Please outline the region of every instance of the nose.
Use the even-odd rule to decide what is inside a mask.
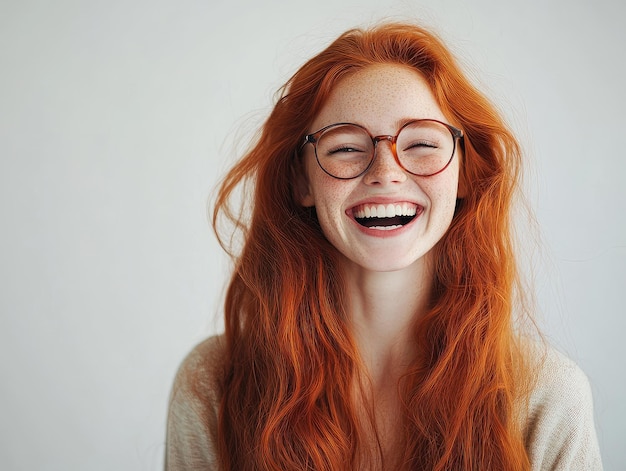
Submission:
[[[395,143],[390,139],[383,138],[379,139],[375,147],[375,155],[370,167],[364,175],[363,180],[366,184],[373,185],[384,185],[392,183],[401,183],[407,179],[407,173],[401,166],[396,156]]]

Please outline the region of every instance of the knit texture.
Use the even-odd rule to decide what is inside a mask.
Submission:
[[[586,376],[575,363],[554,349],[537,349],[536,356],[541,363],[537,371],[537,383],[530,398],[528,414],[524,429],[525,441],[533,471],[602,471],[602,464],[594,425],[593,402],[590,386]],[[194,348],[183,362],[176,376],[170,399],[167,428],[165,466],[166,471],[191,471],[210,470],[219,471],[216,462],[215,447],[219,401],[216,384],[223,347],[223,337],[216,336],[206,340]],[[199,379],[199,383],[193,390],[189,377]]]

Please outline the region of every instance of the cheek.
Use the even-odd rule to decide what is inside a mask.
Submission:
[[[331,224],[338,221],[343,215],[343,208],[342,203],[346,198],[346,193],[332,184],[328,184],[323,186],[316,186],[314,190],[315,198],[315,206],[318,214],[318,218],[323,225]]]
[[[451,168],[455,171],[448,174],[444,173],[440,175],[441,178],[428,182],[428,187],[423,188],[430,196],[433,214],[433,220],[430,222],[440,227],[440,230],[446,230],[452,220],[456,206],[458,194],[458,168]]]
[[[318,211],[327,211],[331,208],[340,205],[340,203],[350,191],[348,187],[350,186],[347,182],[333,178],[320,169],[314,157],[310,159],[306,168],[307,176],[307,182],[306,186],[307,198],[311,204],[309,206],[315,206]]]

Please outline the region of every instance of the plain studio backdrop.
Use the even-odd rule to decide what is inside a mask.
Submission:
[[[168,395],[177,366],[193,345],[221,328],[221,303],[230,265],[213,236],[205,213],[212,190],[249,134],[270,110],[275,92],[301,64],[346,29],[385,18],[417,20],[437,30],[454,51],[476,84],[495,101],[519,136],[526,152],[528,197],[541,229],[540,251],[526,264],[536,283],[538,321],[551,341],[581,365],[592,381],[600,443],[607,470],[626,470],[625,312],[623,298],[626,289],[625,158],[625,4],[620,0],[536,0],[523,2],[444,0],[277,1],[147,0],[69,1],[1,0],[0,5],[0,393],[0,469],[5,470],[150,470],[162,468]],[[536,236],[529,233],[530,246],[536,245]]]

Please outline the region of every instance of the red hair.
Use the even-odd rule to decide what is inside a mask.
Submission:
[[[450,228],[436,247],[434,287],[427,314],[417,322],[414,333],[419,356],[401,380],[398,389],[404,413],[403,469],[446,470],[526,470],[530,466],[523,443],[521,413],[530,377],[514,328],[513,301],[517,278],[509,225],[510,202],[517,183],[520,147],[492,105],[468,81],[445,46],[431,33],[415,25],[387,24],[368,30],[349,30],[298,70],[285,86],[254,147],[229,171],[219,190],[213,215],[214,228],[223,214],[243,232],[243,247],[237,256],[225,303],[225,344],[217,447],[221,470],[352,470],[384,465],[381,449],[368,455],[368,432],[376,427],[363,421],[359,385],[364,373],[359,353],[350,331],[336,251],[322,234],[313,209],[301,207],[296,192],[304,170],[297,151],[308,128],[339,80],[354,71],[378,63],[401,64],[420,72],[430,85],[440,107],[451,122],[465,132],[460,181],[464,190]],[[241,184],[252,183],[251,201],[244,200],[246,217],[232,212],[229,204]]]

